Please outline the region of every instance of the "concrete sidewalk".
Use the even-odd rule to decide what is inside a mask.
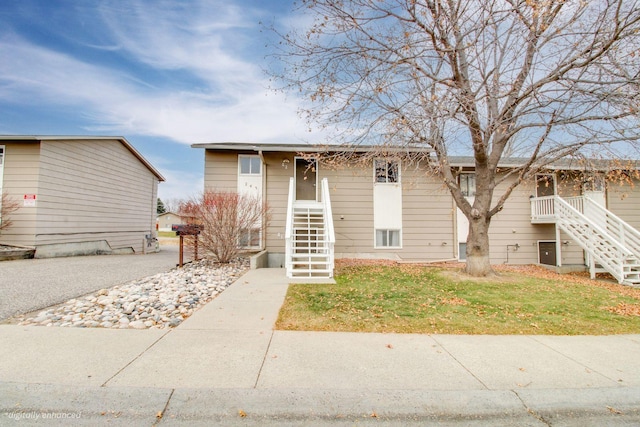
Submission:
[[[272,331],[288,285],[282,269],[252,270],[174,330],[121,330],[0,326],[0,425],[12,424],[29,425],[87,425],[109,421],[109,425],[347,425],[372,423],[387,425],[640,425],[640,335],[591,337],[519,336],[472,336]]]

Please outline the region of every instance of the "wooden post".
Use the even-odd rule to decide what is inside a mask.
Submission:
[[[194,237],[194,261],[198,261],[198,234],[196,234],[192,237]]]
[[[182,268],[183,264],[183,254],[184,236],[181,234],[180,233],[179,240],[179,267]]]

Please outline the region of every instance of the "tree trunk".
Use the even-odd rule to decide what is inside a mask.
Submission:
[[[470,219],[469,224],[469,231],[466,249],[466,273],[472,276],[481,277],[489,275],[493,272],[491,267],[489,253],[489,230],[490,220],[483,215],[479,217]]]

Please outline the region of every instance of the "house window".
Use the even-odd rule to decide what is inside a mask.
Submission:
[[[376,248],[401,248],[400,239],[400,230],[384,230],[380,229],[376,231],[376,239],[375,244]]]
[[[239,246],[243,248],[255,248],[260,247],[261,235],[261,230],[258,228],[254,228],[249,230],[245,230],[241,235],[239,241]]]
[[[247,175],[261,175],[261,161],[259,156],[249,155],[240,155],[239,158],[240,170],[240,174]]]
[[[461,261],[465,261],[466,259],[466,248],[467,246],[466,242],[459,242],[459,255],[458,259]]]
[[[555,182],[554,175],[548,174],[537,174],[536,177],[536,193],[537,197],[552,196],[556,194]]]
[[[459,175],[460,188],[464,197],[474,197],[476,194],[476,178],[475,174],[471,173],[463,173]]]
[[[379,160],[375,160],[374,163],[375,183],[395,183],[399,182],[399,163],[396,161]]]
[[[0,166],[3,166],[4,148],[4,146],[0,146]]]
[[[603,176],[589,176],[584,180],[583,185],[583,191],[601,192],[605,190],[605,182]]]

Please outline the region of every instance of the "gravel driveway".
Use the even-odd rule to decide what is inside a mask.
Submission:
[[[160,252],[144,255],[108,255],[5,261],[0,262],[0,321],[18,314],[30,312],[61,303],[69,299],[99,290],[166,271],[176,266],[178,259],[178,246],[162,246]]]

